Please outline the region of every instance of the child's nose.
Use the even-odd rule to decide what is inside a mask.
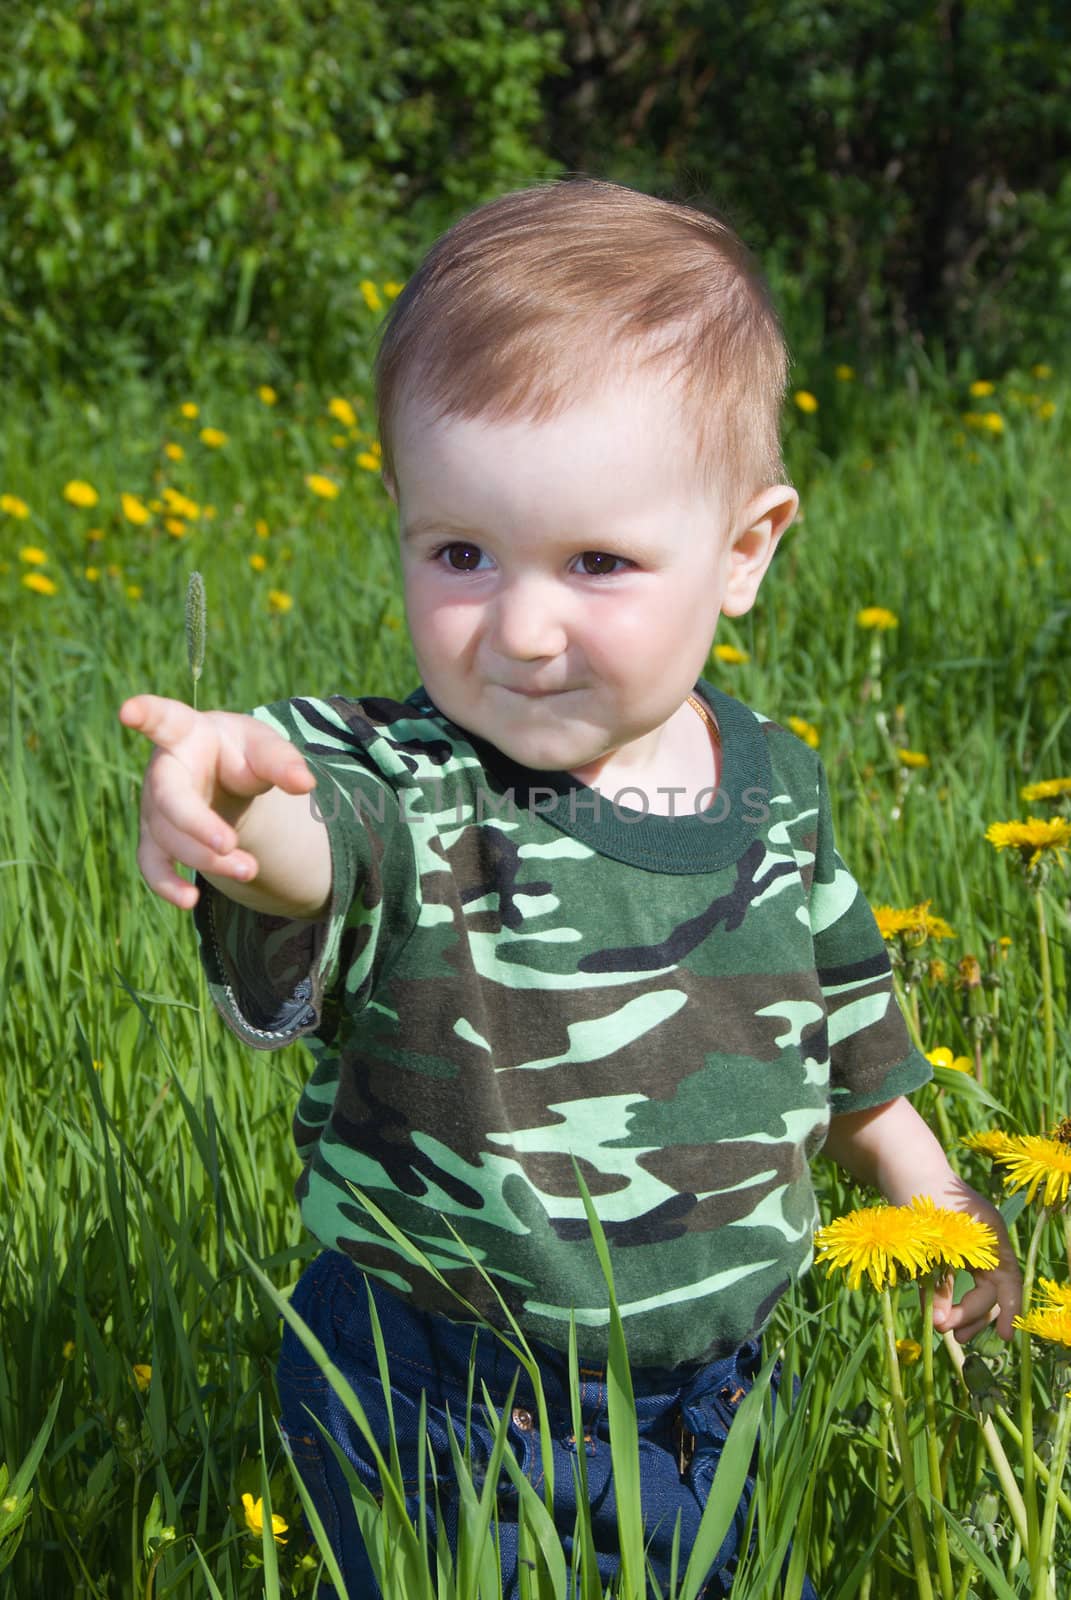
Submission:
[[[491,628],[492,644],[498,654],[517,660],[534,660],[558,655],[565,649],[567,638],[562,598],[555,584],[546,580],[515,580],[502,586],[494,601]]]

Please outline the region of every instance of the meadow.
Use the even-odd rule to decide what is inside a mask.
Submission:
[[[138,795],[147,749],[116,722],[120,701],[140,690],[191,698],[184,604],[190,572],[203,574],[208,618],[199,704],[242,709],[293,693],[408,693],[417,681],[404,630],[392,509],[381,484],[368,384],[359,374],[350,393],[214,384],[177,393],[134,380],[7,405],[0,435],[0,617],[7,675],[0,787],[0,1461],[0,1591],[16,1596],[138,1597],[313,1595],[323,1570],[274,1426],[280,1301],[316,1249],[298,1226],[289,1122],[305,1068],[300,1048],[253,1058],[207,1014],[191,920],[149,895],[135,868]],[[1068,1192],[1071,1164],[1067,1130],[1033,1147],[1026,1169],[960,1142],[967,1135],[1048,1136],[1071,1111],[1067,986],[1070,876],[1058,826],[1025,851],[986,839],[992,823],[1068,817],[1068,792],[1024,800],[1023,787],[1069,776],[1071,384],[1040,359],[1018,371],[938,373],[920,366],[882,383],[846,368],[796,372],[787,420],[789,466],[804,503],[751,616],[720,628],[708,676],[817,744],[828,771],[842,852],[884,918],[907,1013],[922,1049],[948,1052],[917,1100],[969,1182],[1003,1201],[1047,1322],[1006,1349],[991,1335],[974,1342],[962,1379],[952,1352],[928,1331],[912,1284],[887,1290],[819,1265],[778,1310],[765,1340],[803,1384],[765,1423],[758,1467],[755,1544],[733,1590],[738,1600],[797,1595],[806,1569],[824,1600],[1057,1596],[1071,1585],[1071,1502],[1061,1483],[1071,1429]],[[398,1595],[493,1593],[491,1507],[470,1489],[474,1540],[465,1574],[416,1577],[421,1551],[394,1527]],[[533,1595],[599,1594],[588,1573],[575,1583],[540,1539],[539,1503],[532,1505]],[[823,1221],[875,1203],[818,1161]],[[628,1480],[627,1382],[618,1366],[621,1470]],[[644,1594],[641,1553],[621,1592]],[[746,1469],[746,1438],[728,1468]]]

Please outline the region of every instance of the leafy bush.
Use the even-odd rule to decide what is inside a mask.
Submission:
[[[603,0],[567,0],[566,76],[546,85],[555,148],[570,165],[600,168],[628,181],[703,196],[727,212],[766,261],[802,283],[801,297],[818,299],[825,340],[874,348],[909,339],[985,345],[990,362],[1021,356],[1024,337],[1041,355],[1067,340],[1062,309],[1071,280],[1066,244],[1071,228],[1071,11],[1048,0],[896,0],[858,0],[844,7],[799,0],[637,0],[628,8]],[[644,12],[644,49],[637,48],[636,11]]]
[[[359,282],[408,262],[414,225],[429,228],[428,197],[457,209],[494,188],[523,182],[545,167],[528,138],[540,114],[537,86],[556,58],[557,35],[535,31],[547,0],[424,0],[389,10],[368,0],[279,0],[267,7],[244,0],[96,0],[73,7],[9,0],[0,23],[0,318],[5,368],[90,370],[104,359],[185,367],[214,339],[254,333],[282,356],[308,356],[314,367],[338,367],[361,346],[368,325]]]

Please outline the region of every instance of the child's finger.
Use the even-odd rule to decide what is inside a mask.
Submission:
[[[1018,1309],[1013,1283],[1000,1280],[995,1276],[982,1275],[957,1305],[952,1306],[947,1315],[942,1331],[953,1331],[959,1342],[964,1343],[995,1320],[998,1332],[1003,1339],[1010,1339],[1013,1333],[1012,1320]]]
[[[223,740],[220,758],[220,781],[226,789],[235,786],[233,792],[244,793],[251,787],[250,779],[264,788],[276,787],[294,795],[311,791],[316,781],[300,753],[292,744],[267,726],[244,716],[241,720],[240,741],[236,740],[233,747],[228,739]]]
[[[257,861],[249,852],[235,849],[222,853],[202,844],[169,824],[164,818],[155,817],[151,828],[146,830],[144,837],[153,851],[158,853],[169,863],[178,862],[199,872],[244,882],[251,880],[257,873]]]
[[[141,694],[126,700],[119,709],[119,718],[123,725],[146,736],[155,744],[166,749],[171,749],[189,736],[195,727],[198,714],[191,706],[179,701],[149,694]]]
[[[160,825],[167,825],[179,836],[190,839],[222,855],[236,847],[238,836],[233,826],[216,812],[196,787],[191,774],[181,761],[162,748],[157,748],[149,762],[143,785],[141,811],[143,829],[154,833]]]
[[[180,876],[175,869],[173,858],[160,848],[150,836],[144,834],[137,850],[137,864],[144,880],[154,894],[184,910],[192,910],[199,898],[199,892],[196,886]]]

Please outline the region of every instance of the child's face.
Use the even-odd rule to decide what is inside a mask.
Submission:
[[[542,424],[451,419],[436,422],[416,403],[399,417],[396,485],[408,620],[419,670],[430,698],[449,718],[530,768],[574,771],[622,751],[639,769],[656,764],[658,731],[680,707],[704,668],[720,611],[735,615],[748,610],[782,528],[765,525],[769,549],[756,552],[754,532],[733,524],[719,497],[699,485],[672,398],[652,378],[632,376]]]

